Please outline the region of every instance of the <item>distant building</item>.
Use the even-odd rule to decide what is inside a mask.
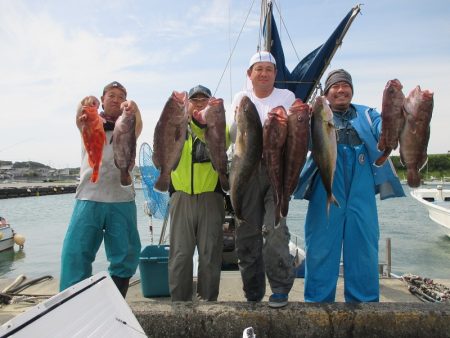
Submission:
[[[56,174],[59,175],[69,176],[70,174],[70,169],[68,168],[63,168],[65,169],[60,169],[56,170]]]

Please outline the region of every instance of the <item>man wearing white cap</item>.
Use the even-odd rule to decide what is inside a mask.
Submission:
[[[264,163],[261,160],[261,164],[246,186],[242,209],[246,224],[238,223],[236,231],[236,245],[245,296],[248,301],[261,301],[265,294],[265,277],[266,273],[273,294],[269,297],[269,306],[276,308],[288,305],[288,295],[292,287],[295,277],[293,260],[289,252],[289,231],[286,224],[286,219],[282,217],[279,224],[275,227],[275,205],[273,197],[273,192]],[[276,72],[276,62],[274,56],[266,51],[260,51],[251,57],[247,74],[251,88],[237,93],[232,102],[231,111],[234,116],[237,112],[241,100],[245,95],[255,104],[263,126],[270,110],[278,106],[282,106],[288,111],[295,99],[295,95],[287,89],[279,89],[274,87]],[[234,137],[236,129],[236,123],[234,123],[230,132]]]

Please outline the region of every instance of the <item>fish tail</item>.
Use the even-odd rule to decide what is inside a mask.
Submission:
[[[380,151],[384,151],[385,149],[385,142],[384,137],[381,137],[377,145],[377,149]]]
[[[275,216],[275,225],[273,226],[277,227],[279,225],[281,217],[279,213],[278,212]]]
[[[168,191],[169,186],[170,182],[170,175],[162,172],[161,173],[156,182],[155,181],[154,189],[160,192],[164,192]]]
[[[246,219],[243,217],[241,208],[239,203],[232,203],[234,214],[235,218],[241,223],[248,223]]]
[[[334,195],[334,194],[331,193],[328,197],[327,200],[327,216],[329,216],[329,212],[331,203],[332,203],[336,206],[340,208],[340,206],[337,200]]]
[[[98,180],[98,176],[99,178],[98,172],[94,171],[91,176],[90,180],[92,183],[96,183]]]
[[[335,197],[334,194],[332,194],[330,200],[330,202],[334,204],[336,206],[340,208],[340,204],[339,203]]]
[[[421,182],[419,174],[417,170],[407,169],[407,182],[410,187],[415,188],[419,187]]]
[[[289,205],[289,198],[286,198],[286,196],[283,196],[281,200],[280,212],[282,217],[286,217],[288,213]]]
[[[93,169],[92,174],[90,180],[92,183],[96,183],[98,181],[99,175],[99,166],[93,166]]]
[[[121,169],[121,175],[120,179],[122,187],[123,186],[129,186],[133,183],[132,182],[131,176],[127,169]]]
[[[226,192],[230,190],[229,180],[225,174],[219,174],[219,178],[220,184],[222,188],[222,190]]]

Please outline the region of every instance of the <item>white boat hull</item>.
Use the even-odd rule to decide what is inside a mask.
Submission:
[[[0,229],[0,252],[6,250],[13,248],[14,242],[14,233],[10,226],[6,225],[7,226],[1,226]]]
[[[446,228],[450,230],[450,190],[445,190],[441,188],[436,188],[432,189],[415,189],[410,192],[411,196],[414,198],[427,208],[429,214],[429,218],[435,222]]]
[[[121,295],[112,280],[106,272],[101,272],[80,282],[32,308],[0,326],[0,337],[6,336],[21,337],[25,338],[32,337],[42,338],[47,337],[115,337],[119,338],[128,337],[146,337],[144,331],[126,302]]]

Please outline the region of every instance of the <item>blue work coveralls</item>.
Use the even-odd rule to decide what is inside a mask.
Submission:
[[[304,297],[306,302],[334,302],[342,250],[344,266],[344,294],[346,302],[375,302],[379,300],[378,252],[379,228],[375,195],[379,193],[381,199],[404,196],[404,192],[390,159],[378,168],[373,163],[382,154],[377,148],[377,143],[381,130],[381,115],[373,109],[358,105],[352,105],[357,115],[349,121],[359,137],[360,142],[356,145],[343,144],[338,142],[336,167],[332,190],[340,206],[331,205],[328,218],[326,210],[327,195],[316,165],[310,155],[300,175],[300,181],[293,198],[310,200],[305,223],[305,246],[306,252]]]

